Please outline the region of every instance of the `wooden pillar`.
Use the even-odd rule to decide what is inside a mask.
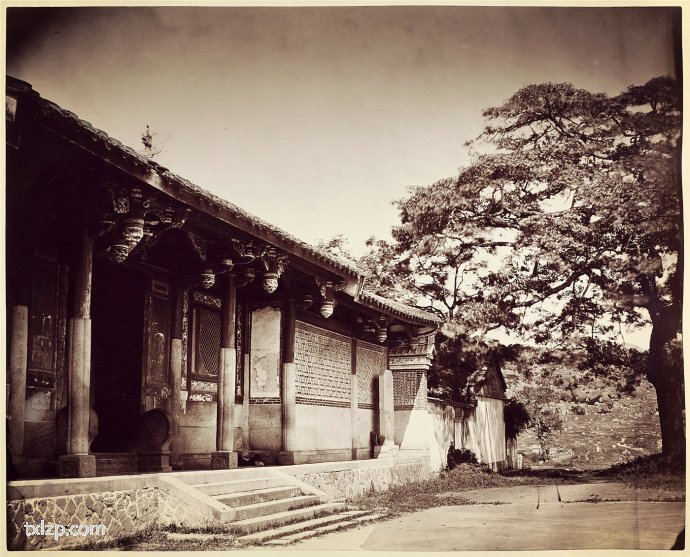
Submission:
[[[281,393],[282,425],[282,450],[278,455],[279,464],[294,464],[294,452],[297,448],[296,421],[296,380],[295,357],[295,311],[294,300],[288,300],[285,307],[285,316],[283,330],[283,347]]]
[[[233,277],[229,276],[226,280],[224,297],[222,305],[221,330],[220,371],[218,380],[217,413],[216,451],[212,456],[212,468],[217,469],[237,468],[237,454],[234,450],[234,436],[235,432],[234,419],[236,360],[236,329],[235,325],[236,305],[236,288]]]
[[[67,454],[59,457],[59,476],[64,477],[95,477],[95,457],[89,454],[90,377],[91,367],[91,321],[90,316],[92,276],[93,242],[86,229],[82,233],[79,259],[75,267],[74,288],[75,294],[73,316],[69,321],[68,342],[68,421]]]
[[[12,308],[10,351],[9,404],[8,415],[10,420],[9,431],[9,451],[15,465],[20,467],[24,451],[24,427],[26,383],[28,364],[28,306],[17,305]]]

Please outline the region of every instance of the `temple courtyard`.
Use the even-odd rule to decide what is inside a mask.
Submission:
[[[489,488],[439,494],[439,499],[447,498],[451,504],[393,516],[380,513],[358,526],[339,530],[336,524],[324,528],[322,532],[334,531],[315,536],[316,531],[300,531],[241,548],[246,550],[323,551],[427,551],[518,550],[671,549],[684,526],[685,504],[683,491],[670,489],[642,489],[629,487],[619,482],[589,478],[586,483],[541,485]],[[231,536],[215,533],[184,533],[158,532],[147,539],[123,548],[128,550],[183,549],[238,549]]]

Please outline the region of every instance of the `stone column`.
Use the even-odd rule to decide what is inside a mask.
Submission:
[[[90,313],[92,282],[93,241],[85,228],[82,234],[81,250],[74,278],[74,302],[73,317],[69,320],[68,341],[68,418],[67,455],[60,456],[58,460],[59,476],[64,477],[94,477],[96,473],[95,457],[89,454],[89,436],[91,353],[91,324]]]
[[[398,386],[401,398],[399,402],[400,406],[395,408],[394,415],[397,419],[398,427],[394,434],[399,443],[400,450],[419,450],[428,451],[430,446],[431,424],[428,407],[427,392],[427,372],[431,364],[432,358],[430,347],[422,351],[422,347],[415,346],[416,350],[409,350],[389,355],[389,366],[393,372],[394,382]]]
[[[359,391],[356,364],[356,354],[357,347],[355,339],[353,339],[351,345],[351,419],[351,456],[352,460],[357,460],[357,454],[358,450],[357,443],[357,426],[358,404]]]
[[[217,413],[216,452],[212,454],[212,469],[223,469],[236,468],[238,464],[238,457],[234,449],[234,437],[235,433],[234,418],[236,363],[236,329],[235,325],[236,307],[236,288],[233,277],[229,276],[226,280],[222,311],[222,330],[220,356],[220,371],[218,380]]]
[[[379,446],[374,447],[374,457],[377,458],[394,456],[397,453],[398,449],[394,442],[394,399],[393,376],[391,370],[387,369],[379,376],[379,434],[383,439],[383,444]]]
[[[183,412],[181,396],[182,360],[182,340],[174,337],[171,341],[170,361],[172,378],[172,389],[170,411],[173,422],[171,436],[171,450],[172,464],[176,463],[179,459],[179,453],[180,417]]]
[[[282,450],[278,455],[278,463],[283,464],[295,464],[294,453],[297,447],[296,414],[296,382],[295,353],[295,309],[293,300],[287,300],[283,331],[283,347],[281,393],[282,425]]]
[[[16,305],[12,310],[10,349],[10,360],[9,381],[10,385],[8,414],[10,419],[9,444],[10,453],[14,463],[19,467],[24,453],[24,421],[25,411],[26,381],[28,365],[28,306]]]

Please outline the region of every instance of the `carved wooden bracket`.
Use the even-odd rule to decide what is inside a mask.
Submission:
[[[145,194],[141,188],[127,189],[111,182],[105,182],[104,186],[110,197],[110,211],[101,215],[98,224],[98,235],[107,238],[106,257],[118,263],[123,262],[135,248],[140,247],[138,251],[144,260],[147,252],[163,232],[171,228],[182,228],[191,210],[187,208],[162,201],[160,196],[153,194]]]

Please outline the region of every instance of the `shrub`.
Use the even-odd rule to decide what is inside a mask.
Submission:
[[[456,449],[453,443],[451,444],[448,451],[447,458],[447,468],[450,470],[461,464],[477,464],[478,461],[475,454],[470,449]]]

